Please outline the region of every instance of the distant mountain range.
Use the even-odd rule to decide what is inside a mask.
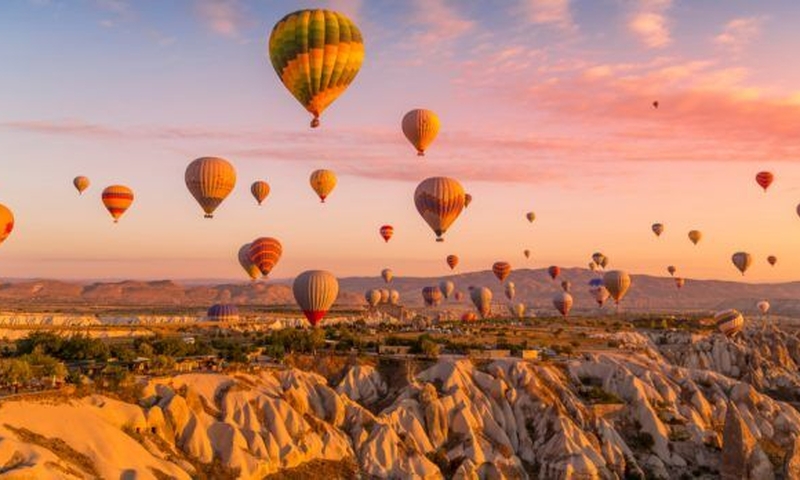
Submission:
[[[0,282],[0,304],[19,309],[27,305],[40,307],[64,305],[133,307],[137,306],[168,307],[205,307],[213,303],[226,302],[249,305],[294,305],[291,287],[286,281],[200,284],[187,281],[169,281],[73,282],[53,280],[14,280]],[[677,289],[672,278],[632,274],[632,286],[623,302],[623,309],[630,311],[662,311],[715,310],[723,308],[736,308],[748,313],[756,313],[755,303],[766,298],[772,305],[771,313],[800,317],[800,282],[758,284],[713,280],[687,280],[682,290]],[[575,303],[573,310],[577,313],[596,310],[595,304],[588,292],[588,282],[599,275],[585,269],[567,267],[556,281],[551,280],[545,269],[521,269],[513,271],[509,278],[516,286],[516,301],[524,302],[532,309],[550,310],[552,295],[561,289],[561,280],[569,280]],[[388,287],[398,290],[403,304],[415,307],[422,306],[421,288],[437,284],[444,279],[452,280],[465,295],[461,308],[468,306],[468,286],[487,286],[493,291],[495,304],[505,304],[504,288],[489,270],[438,277],[395,277]],[[340,279],[339,305],[363,305],[363,294],[367,289],[387,287],[381,277],[349,277]]]

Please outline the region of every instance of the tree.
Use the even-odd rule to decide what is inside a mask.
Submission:
[[[29,363],[20,359],[4,359],[0,361],[0,379],[5,384],[16,386],[29,382],[32,376],[32,371]]]

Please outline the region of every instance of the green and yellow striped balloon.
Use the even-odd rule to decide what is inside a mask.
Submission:
[[[319,9],[297,11],[286,16],[276,24],[271,33],[269,41],[269,53],[272,64],[281,80],[294,97],[314,116],[310,126],[317,127],[322,113],[350,84],[356,76],[364,59],[364,47],[361,33],[355,24],[341,13]]]

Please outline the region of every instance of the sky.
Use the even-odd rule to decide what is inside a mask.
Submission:
[[[509,261],[513,267],[586,266],[594,251],[610,257],[610,267],[663,276],[671,263],[686,278],[742,279],[729,258],[738,250],[750,251],[755,261],[744,280],[758,282],[800,280],[800,221],[795,210],[800,198],[800,76],[796,60],[800,4],[791,0],[512,0],[500,2],[442,0],[256,1],[8,0],[0,4],[0,202],[14,210],[16,229],[0,249],[0,276],[75,279],[244,278],[235,256],[241,245],[263,235],[281,239],[285,253],[272,275],[284,279],[311,268],[327,269],[339,276],[375,275],[388,266],[398,275],[440,275],[449,273],[444,256],[459,254],[461,271],[489,269],[495,260]],[[296,9],[332,8],[349,16],[362,29],[367,57],[350,88],[323,114],[321,128],[310,130],[308,113],[286,91],[269,62],[266,42],[274,22]],[[439,243],[414,208],[413,191],[420,180],[437,174],[458,178],[475,200]],[[208,221],[183,184],[185,165],[200,156],[223,156],[237,167],[237,188]],[[424,159],[418,158],[399,128],[403,113],[418,106],[435,110],[442,121],[442,131]],[[103,187],[120,182],[131,187],[137,198],[117,226],[99,202]],[[307,183],[316,168],[334,169],[340,182],[326,204],[321,205]],[[259,178],[268,181],[273,190],[262,208],[250,197],[249,184]],[[763,169],[774,172],[777,179],[766,194],[755,184],[755,174]],[[71,183],[75,175],[89,176],[93,186],[80,198]],[[385,245],[377,230],[385,223],[395,226],[395,236]],[[704,239],[695,247],[686,236],[690,229],[702,230]],[[657,239],[649,228],[654,221],[665,224],[665,233]],[[537,213],[533,225],[524,220],[528,210]],[[774,268],[765,261],[772,253],[779,258]]]

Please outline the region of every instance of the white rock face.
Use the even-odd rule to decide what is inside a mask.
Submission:
[[[735,472],[749,472],[750,478],[765,478],[798,470],[800,414],[791,406],[768,397],[750,385],[715,371],[671,365],[653,347],[589,355],[560,364],[534,363],[508,358],[477,367],[466,359],[444,358],[392,390],[381,375],[381,366],[358,365],[349,368],[335,387],[320,375],[293,369],[267,370],[257,374],[192,374],[153,380],[145,386],[139,406],[97,396],[62,402],[9,400],[0,407],[0,466],[21,478],[64,478],[64,471],[76,472],[71,477],[120,478],[127,471],[139,478],[155,478],[154,470],[178,478],[192,478],[196,465],[215,463],[248,480],[317,460],[355,462],[363,476],[388,479],[404,478],[511,479],[524,478],[569,479],[675,478],[696,472],[715,479],[731,470],[723,470],[723,457],[742,458]],[[60,439],[85,457],[74,458],[44,440]],[[784,459],[772,464],[776,454],[784,455]]]

